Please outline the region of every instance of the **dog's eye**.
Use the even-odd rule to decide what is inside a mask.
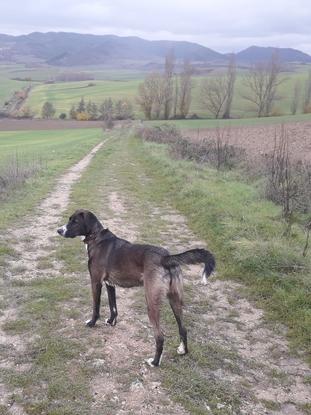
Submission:
[[[78,223],[78,221],[79,220],[75,219],[74,218],[73,223]]]

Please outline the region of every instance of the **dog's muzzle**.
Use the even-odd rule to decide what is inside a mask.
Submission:
[[[64,225],[62,227],[57,230],[58,234],[65,237],[67,229],[67,227],[68,226]]]

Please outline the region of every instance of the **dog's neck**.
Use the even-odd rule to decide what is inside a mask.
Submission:
[[[93,241],[95,241],[99,233],[108,231],[108,228],[104,229],[104,228],[99,221],[94,228],[93,227],[92,231],[85,236],[81,237],[81,238],[85,244],[88,244],[92,242]]]

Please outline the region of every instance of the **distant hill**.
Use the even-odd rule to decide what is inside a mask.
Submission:
[[[174,50],[175,57],[180,60],[189,59],[194,62],[206,62],[213,63],[226,61],[226,56],[198,44],[188,42],[162,41],[150,41],[134,37],[122,37],[111,35],[90,35],[71,33],[53,33],[32,33],[28,35],[16,36],[12,36],[0,35],[0,60],[9,60],[15,62],[19,62],[32,59],[44,63],[63,66],[91,65],[102,64],[112,65],[117,64],[131,65],[163,62],[164,58],[170,50]]]
[[[219,65],[226,64],[229,55],[219,53],[211,49],[198,44],[184,41],[150,41],[135,37],[121,37],[113,35],[93,35],[73,33],[55,32],[43,33],[35,32],[30,34],[18,36],[0,35],[0,62],[48,64],[58,66],[106,65],[111,67],[156,68],[163,64],[164,59],[169,51],[173,50],[177,61],[188,59],[197,64]],[[253,46],[236,54],[237,62],[243,64],[248,64],[269,59],[275,48],[268,48]],[[311,56],[294,49],[278,48],[280,59],[285,62],[294,62],[307,63],[311,62]]]
[[[289,48],[282,48],[266,47],[252,46],[236,54],[236,58],[238,62],[243,63],[251,64],[252,63],[261,62],[269,60],[274,52],[277,52],[279,59],[283,62],[287,62],[307,63],[311,63],[311,56],[305,53],[295,49]]]

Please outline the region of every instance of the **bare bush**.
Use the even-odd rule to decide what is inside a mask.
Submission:
[[[244,154],[244,150],[231,144],[230,145],[231,133],[231,129],[219,128],[215,132],[211,132],[211,136],[206,136],[199,140],[194,141],[187,137],[183,137],[182,140],[173,143],[171,154],[178,158],[189,159],[201,163],[207,163],[219,170],[224,169],[230,169],[238,165],[242,161]]]
[[[218,169],[230,169],[239,164],[244,157],[245,153],[243,149],[234,146],[230,144],[231,133],[230,129],[218,129],[216,132],[216,137],[206,137],[198,141],[193,142],[190,138],[182,136],[180,130],[168,125],[161,125],[163,126],[151,127],[144,127],[137,131],[137,134],[146,141],[153,141],[153,142],[170,144],[170,153],[173,158],[191,160],[201,163],[207,163]]]
[[[36,175],[43,169],[46,164],[41,158],[32,157],[32,159],[26,159],[22,156],[17,153],[15,153],[8,158],[6,165],[1,168],[0,173],[0,199],[6,199],[11,193],[14,189],[24,184],[27,180]]]
[[[149,127],[142,127],[137,130],[136,134],[144,140],[149,141],[155,142],[163,144],[164,143],[171,143],[176,141],[182,139],[181,131],[175,127],[167,124],[163,124],[159,126]]]
[[[303,256],[305,257],[307,254],[309,246],[310,233],[311,229],[311,219],[306,225],[305,227],[306,231],[306,239],[303,251]]]
[[[283,216],[287,222],[291,222],[293,215],[295,211],[305,213],[311,212],[311,169],[309,165],[300,161],[295,161],[291,160],[290,155],[289,141],[288,132],[283,125],[280,130],[275,130],[274,147],[272,154],[267,160],[267,171],[268,179],[266,187],[266,194],[267,198],[281,205]]]

